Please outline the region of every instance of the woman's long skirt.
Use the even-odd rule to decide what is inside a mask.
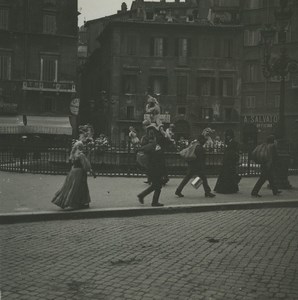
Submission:
[[[89,204],[91,200],[90,197],[87,181],[87,174],[85,170],[81,168],[72,168],[67,176],[63,185],[61,189],[57,191],[52,201],[53,203],[62,208],[66,208],[68,207],[72,208],[77,209],[81,208]]]

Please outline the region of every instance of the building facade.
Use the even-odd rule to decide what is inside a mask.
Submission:
[[[128,127],[134,125],[141,132],[148,92],[156,96],[161,106],[161,113],[165,124],[174,123],[175,127],[176,137],[194,138],[205,128],[210,127],[215,130],[216,134],[223,138],[225,129],[232,128],[239,135],[241,91],[242,53],[242,27],[235,20],[225,24],[216,24],[209,21],[210,9],[202,1],[170,2],[163,1],[157,2],[147,2],[138,0],[133,2],[131,10],[118,16],[114,15],[99,35],[101,61],[97,61],[100,74],[94,97],[100,104],[106,97],[107,107],[102,116],[109,125],[106,129],[109,136],[118,137],[121,141],[127,139]]]
[[[280,6],[281,2],[277,0],[252,0],[242,2],[242,23],[244,27],[243,40],[243,58],[242,111],[241,121],[243,129],[242,135],[244,143],[249,143],[250,141],[261,142],[270,134],[276,132],[279,119],[280,93],[280,77],[277,76],[266,79],[262,74],[263,54],[264,49],[261,35],[261,31],[267,23],[276,26],[275,12]],[[289,141],[292,149],[298,151],[298,89],[297,85],[298,73],[286,76],[285,99],[285,111],[286,137]],[[292,17],[287,28],[285,46],[290,57],[298,61],[298,1],[287,1],[288,6],[292,13]],[[278,32],[276,32],[272,52],[272,56],[276,59],[279,55],[282,46]]]
[[[149,87],[156,95],[161,104],[165,121],[176,123],[176,131],[178,135],[195,136],[204,127],[208,126],[215,129],[220,137],[226,128],[234,128],[240,140],[246,146],[262,142],[268,135],[276,132],[279,116],[280,79],[276,77],[267,79],[263,75],[263,49],[260,30],[267,24],[275,24],[275,11],[280,5],[280,0],[210,0],[196,1],[190,0],[169,2],[162,0],[158,2],[135,0],[129,10],[122,7],[115,15],[86,22],[89,54],[93,53],[92,71],[85,76],[90,84],[95,67],[98,80],[93,83],[97,87],[86,97],[82,98],[84,105],[91,108],[94,120],[100,120],[104,124],[111,124],[105,128],[99,125],[99,130],[106,130],[109,135],[125,136],[125,128],[130,125],[141,126],[146,98],[145,94]],[[297,74],[291,74],[286,80],[285,118],[287,135],[293,146],[297,148],[298,127]],[[286,1],[293,14],[287,33],[286,47],[290,57],[297,60],[298,46],[297,42],[298,34],[297,1]],[[281,48],[277,33],[272,53],[276,58]],[[92,91],[89,85],[88,92]]]
[[[0,87],[1,134],[71,134],[71,127],[69,123],[69,105],[76,92],[77,52],[77,14],[77,0],[0,0]]]

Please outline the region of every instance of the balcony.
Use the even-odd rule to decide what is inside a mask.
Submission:
[[[44,81],[30,80],[25,80],[27,81],[23,81],[23,85],[22,89],[28,91],[28,90],[33,91],[37,91],[44,92],[42,91],[50,92],[54,92],[61,93],[59,92],[68,93],[72,93],[76,92],[76,87],[74,83],[69,81],[53,82]]]

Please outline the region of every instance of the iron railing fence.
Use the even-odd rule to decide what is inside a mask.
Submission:
[[[0,144],[0,170],[5,171],[25,173],[54,174],[67,174],[71,167],[69,155],[72,146],[52,146],[24,144],[6,145]],[[145,176],[146,172],[136,163],[136,151],[128,145],[118,145],[111,146],[106,149],[95,149],[88,154],[93,169],[98,176],[102,175],[109,176]],[[222,147],[206,148],[206,169],[207,175],[218,175],[222,164],[224,148]],[[177,151],[172,150],[165,153],[166,163],[169,176],[176,176],[184,175],[188,163],[181,157]],[[238,169],[239,175],[243,177],[248,176],[255,176],[260,174],[260,166],[251,160],[249,153],[243,151],[240,155]],[[289,174],[298,174],[298,165],[294,166],[293,159],[289,169]]]

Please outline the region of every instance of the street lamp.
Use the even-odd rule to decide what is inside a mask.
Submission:
[[[261,31],[264,52],[263,55],[263,63],[262,68],[264,77],[268,79],[277,75],[280,79],[280,92],[279,115],[278,129],[276,134],[278,143],[278,149],[280,161],[280,167],[277,179],[278,188],[285,189],[292,188],[288,180],[288,170],[290,158],[289,153],[288,145],[286,141],[285,114],[285,78],[291,73],[298,72],[298,62],[288,57],[286,46],[286,33],[291,19],[292,13],[288,6],[288,0],[280,0],[280,7],[275,12],[276,27],[274,27],[270,24],[267,24]],[[271,52],[276,34],[278,34],[278,42],[280,46],[280,55],[276,58],[272,58]]]

